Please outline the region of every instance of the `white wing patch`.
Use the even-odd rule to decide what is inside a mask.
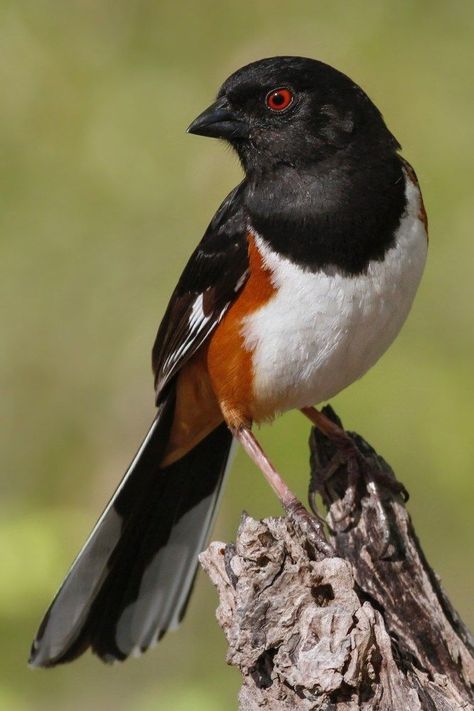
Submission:
[[[234,292],[238,292],[246,281],[248,277],[250,271],[246,270],[244,272],[237,282],[234,288]]]
[[[228,303],[217,315],[211,311],[208,315],[205,314],[203,306],[204,300],[204,294],[200,293],[196,298],[194,302],[190,313],[185,337],[177,348],[171,352],[165,360],[162,367],[162,372],[167,374],[171,372],[176,364],[182,360],[190,349],[196,350],[200,346],[211,330],[208,326],[212,319],[213,323],[211,328],[215,327],[222,317],[228,306]]]

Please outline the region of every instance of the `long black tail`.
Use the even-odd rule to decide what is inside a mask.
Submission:
[[[173,394],[162,405],[140,449],[86,543],[74,562],[44,618],[32,646],[30,665],[47,667],[73,660],[89,647],[104,661],[111,662],[142,653],[161,638],[167,630],[177,626],[184,614],[197,569],[197,557],[204,545],[212,523],[233,439],[225,424],[219,426],[182,459],[161,470],[158,465],[163,455],[170,429],[174,407]]]

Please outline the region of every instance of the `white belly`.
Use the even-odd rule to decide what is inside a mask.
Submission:
[[[259,402],[277,402],[281,411],[315,404],[330,398],[360,377],[376,362],[396,337],[410,310],[424,267],[427,249],[427,237],[424,225],[420,217],[420,192],[414,184],[407,180],[407,209],[401,221],[394,246],[387,252],[382,262],[372,261],[365,274],[357,276],[344,276],[331,269],[310,273],[275,253],[259,235],[255,235],[255,242],[272,277],[276,291],[271,300],[244,320],[243,333],[246,347],[253,352],[254,378],[254,394]]]

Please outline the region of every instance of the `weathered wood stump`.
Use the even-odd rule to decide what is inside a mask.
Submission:
[[[350,433],[364,456],[355,488],[348,492],[348,472],[333,445],[315,429],[310,437],[311,457],[310,502],[318,491],[327,509],[328,540],[333,544],[335,556],[326,556],[315,550],[298,526],[285,517],[257,521],[243,515],[235,544],[212,543],[201,556],[201,563],[219,592],[220,603],[216,615],[229,643],[228,663],[240,668],[243,680],[239,698],[241,711],[307,709],[343,710],[372,709],[396,711],[474,709],[474,663],[472,638],[451,605],[424,556],[390,468],[359,435]],[[338,422],[331,408],[324,411]]]

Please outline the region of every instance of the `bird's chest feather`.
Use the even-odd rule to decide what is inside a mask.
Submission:
[[[312,272],[277,254],[262,237],[255,235],[255,243],[272,278],[274,292],[269,301],[243,319],[241,327],[246,349],[252,353],[253,375],[253,394],[259,410],[278,411],[315,404],[331,397],[361,376],[375,363],[395,338],[408,314],[421,277],[426,257],[427,241],[425,226],[420,216],[421,199],[417,186],[407,183],[407,206],[398,228],[395,241],[382,261],[372,261],[361,275],[350,276],[331,268]]]

